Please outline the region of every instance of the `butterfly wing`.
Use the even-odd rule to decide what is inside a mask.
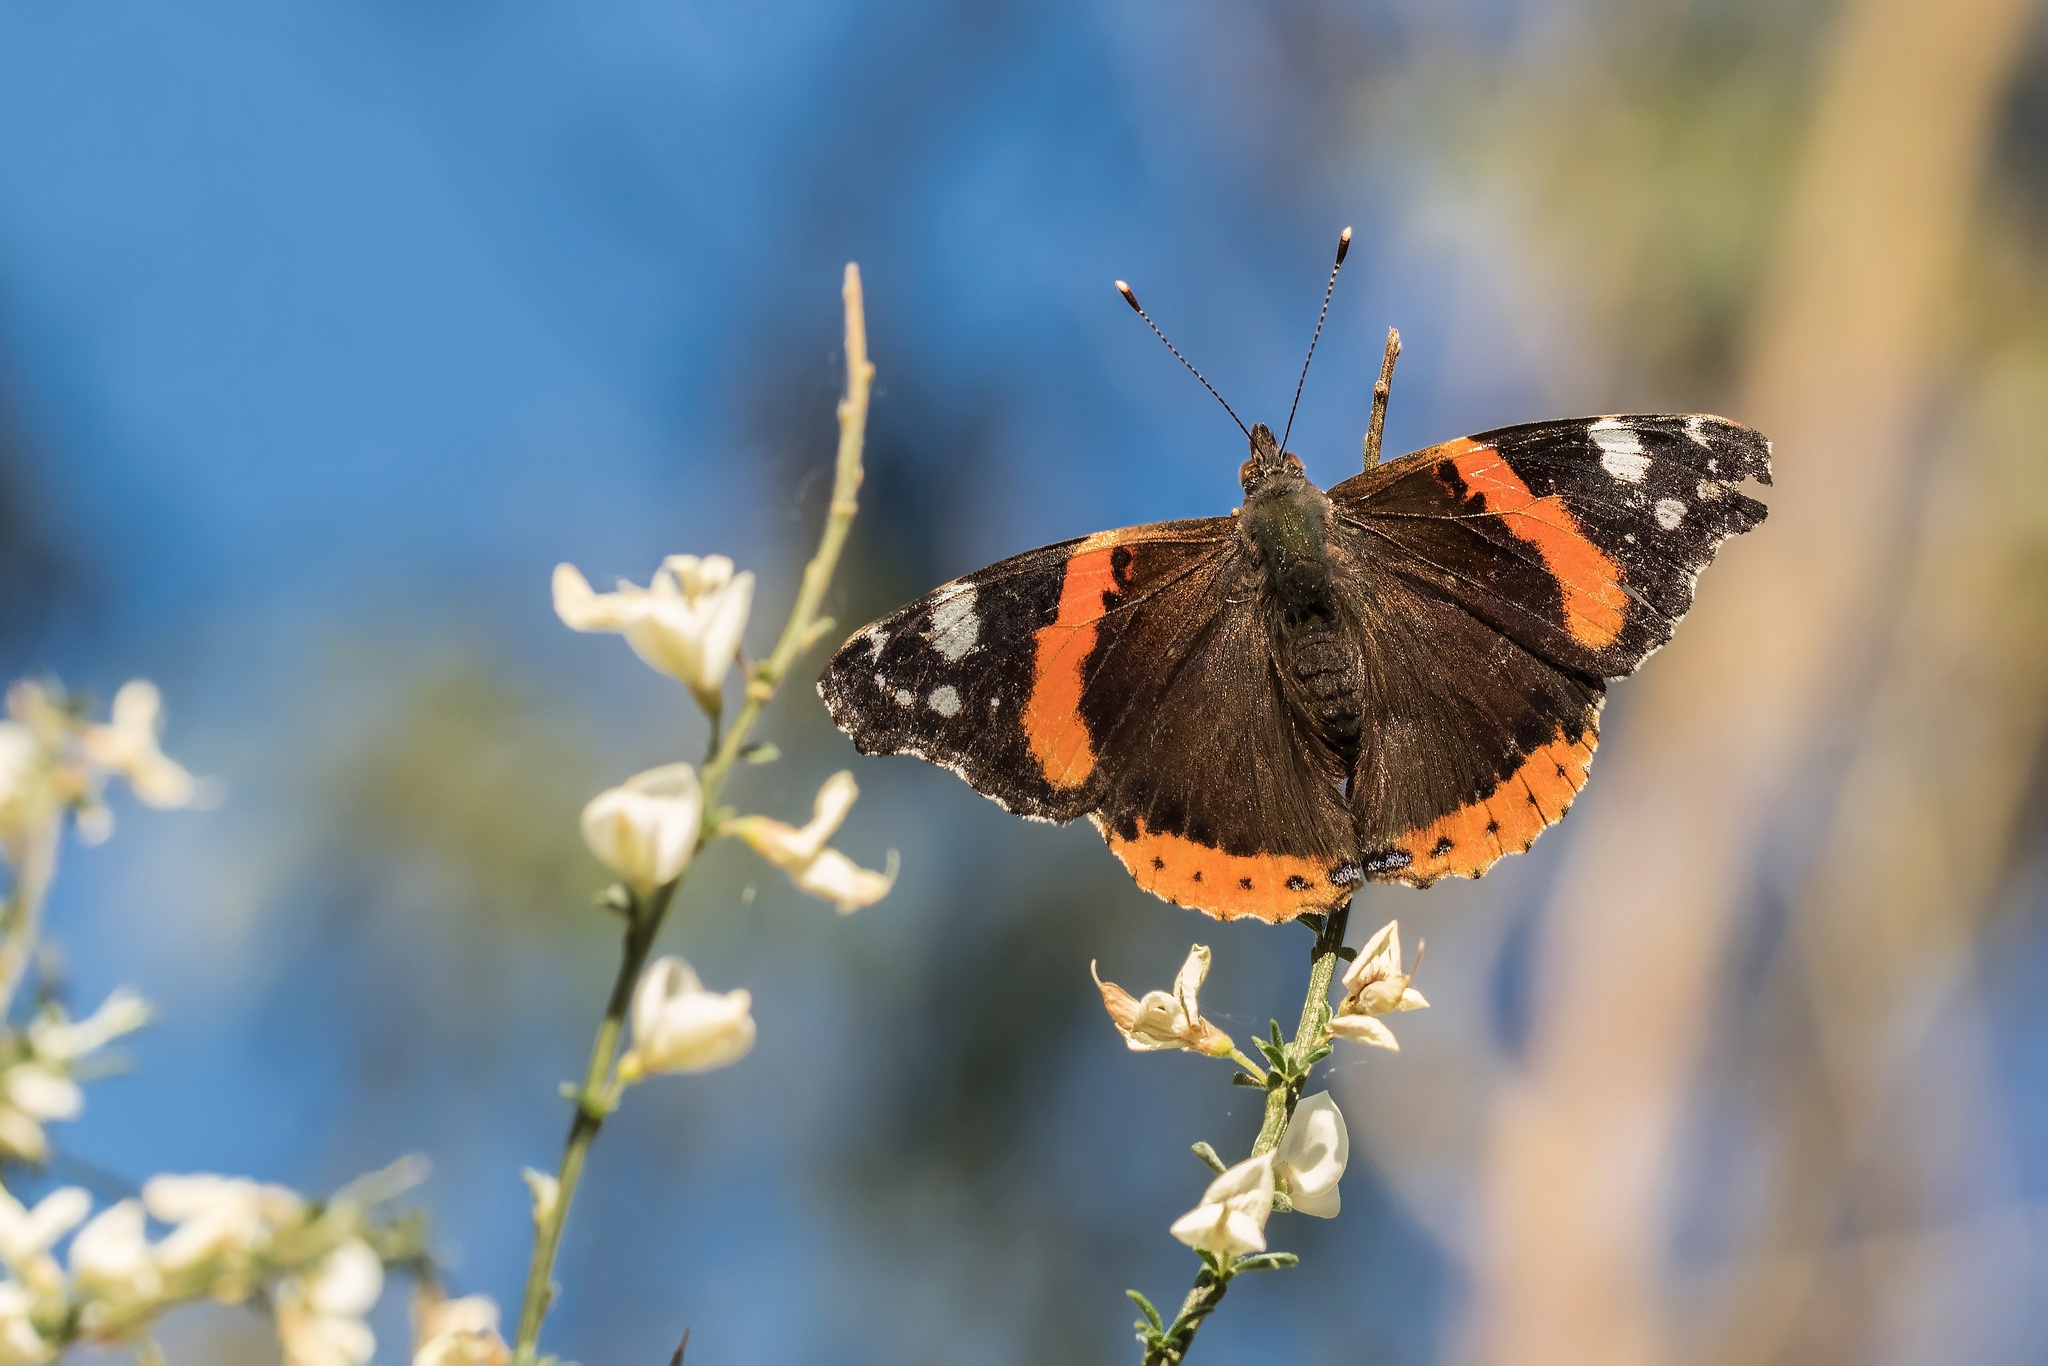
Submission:
[[[1013,813],[1060,822],[1088,814],[1140,886],[1170,901],[1227,918],[1250,914],[1277,922],[1342,903],[1360,878],[1351,818],[1340,794],[1343,764],[1297,725],[1281,690],[1256,573],[1243,557],[1230,519],[1200,519],[1109,532],[1027,553],[942,587],[853,636],[833,658],[818,686],[836,722],[864,753],[909,753],[950,768]]]
[[[1568,808],[1590,768],[1605,679],[1627,675],[1668,638],[1692,603],[1695,581],[1723,541],[1762,522],[1766,508],[1738,490],[1744,479],[1770,480],[1770,446],[1760,434],[1723,419],[1697,416],[1586,418],[1501,429],[1416,452],[1334,487],[1332,538],[1350,564],[1367,645],[1368,719],[1351,796],[1367,877],[1423,885],[1445,875],[1477,877],[1504,854],[1522,851]]]
[[[1767,508],[1739,490],[1747,479],[1770,482],[1770,444],[1761,434],[1717,416],[1612,416],[1528,424],[1443,443],[1365,472],[1329,490],[1341,520],[1366,533],[1381,559],[1413,582],[1450,600],[1547,659],[1602,678],[1624,677],[1666,641],[1692,604],[1695,581],[1725,539],[1760,524]]]

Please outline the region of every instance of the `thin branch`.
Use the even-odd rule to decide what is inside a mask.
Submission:
[[[1363,460],[1364,469],[1369,471],[1377,466],[1381,458],[1382,437],[1386,410],[1390,396],[1392,375],[1401,347],[1398,329],[1389,327],[1379,378],[1374,387],[1370,419],[1367,433],[1364,439]]]
[[[866,421],[874,369],[868,358],[861,284],[857,267],[849,262],[843,282],[848,390],[838,409],[839,437],[834,488],[817,551],[806,567],[795,604],[771,655],[751,671],[740,711],[720,735],[718,712],[712,712],[712,747],[701,776],[705,815],[698,840],[700,849],[716,833],[712,815],[721,790],[753,726],[799,656],[830,627],[817,616],[857,509]],[[524,1289],[514,1350],[515,1366],[533,1366],[540,1332],[553,1297],[552,1272],[567,1219],[592,1142],[618,1101],[616,1059],[634,989],[683,879],[679,878],[632,904],[622,945],[620,965],[596,1035],[559,1166],[555,1200],[537,1215],[534,1248]]]
[[[1339,961],[1348,922],[1349,904],[1331,914],[1317,930],[1307,991],[1289,1056],[1298,1063],[1324,1042],[1329,1015],[1328,995]],[[1225,1262],[1220,1270],[1206,1264],[1195,1280],[1172,1324],[1147,1343],[1141,1366],[1179,1366],[1203,1322],[1219,1306],[1236,1271]],[[1287,1081],[1276,1080],[1269,1090],[1264,1121],[1249,1157],[1256,1157],[1276,1148],[1292,1119],[1310,1070],[1307,1066],[1295,1066]]]

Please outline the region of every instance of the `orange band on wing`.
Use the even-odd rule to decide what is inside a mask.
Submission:
[[[1568,630],[1584,645],[1596,649],[1607,647],[1620,635],[1629,599],[1620,586],[1620,566],[1587,537],[1558,494],[1537,497],[1493,447],[1461,441],[1447,444],[1457,453],[1449,457],[1469,491],[1482,499],[1485,512],[1499,516],[1509,531],[1536,549],[1548,571],[1561,585]]]
[[[1084,540],[1066,562],[1057,614],[1053,623],[1035,632],[1036,652],[1034,682],[1023,713],[1023,725],[1032,751],[1048,783],[1057,789],[1082,786],[1093,772],[1095,755],[1080,708],[1085,681],[1084,667],[1097,642],[1097,623],[1104,613],[1104,596],[1118,590],[1112,562],[1115,546],[1114,533],[1103,533]]]
[[[1530,754],[1489,796],[1456,810],[1427,827],[1395,841],[1393,848],[1409,855],[1410,861],[1396,874],[1399,880],[1424,884],[1444,876],[1477,877],[1504,854],[1524,852],[1547,826],[1561,819],[1587,778],[1597,737],[1591,730],[1578,739],[1568,739],[1561,728],[1553,741]]]
[[[1093,818],[1108,844],[1142,889],[1174,904],[1195,909],[1226,920],[1249,915],[1271,923],[1285,923],[1304,913],[1326,911],[1343,904],[1359,886],[1357,866],[1341,866],[1343,882],[1333,882],[1329,874],[1340,870],[1313,859],[1275,854],[1240,856],[1172,834],[1148,831],[1140,820],[1135,838],[1124,839],[1098,815]]]

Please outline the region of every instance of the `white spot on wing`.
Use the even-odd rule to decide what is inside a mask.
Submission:
[[[1705,418],[1701,415],[1696,414],[1686,417],[1685,428],[1688,435],[1694,442],[1704,447],[1711,446],[1705,435]]]
[[[1659,526],[1668,531],[1677,528],[1682,521],[1687,511],[1686,506],[1680,501],[1669,497],[1658,501],[1654,509],[1654,514]]]
[[[976,588],[970,584],[962,584],[935,603],[932,612],[929,634],[934,648],[949,661],[957,662],[973,649],[978,639],[980,622],[976,610]]]
[[[871,661],[879,659],[888,638],[888,633],[878,628],[871,628],[865,635],[864,639],[870,651]]]
[[[915,700],[915,696],[910,690],[898,688],[894,693],[894,700],[900,705],[909,707]]]
[[[1601,465],[1610,476],[1620,481],[1635,484],[1642,482],[1650,463],[1650,457],[1643,447],[1634,429],[1618,419],[1604,418],[1590,425],[1589,433],[1602,451]]]
[[[927,700],[931,708],[942,716],[950,718],[961,710],[962,701],[958,692],[952,685],[941,685],[930,693]]]

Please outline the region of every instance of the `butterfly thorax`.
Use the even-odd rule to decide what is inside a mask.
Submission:
[[[1279,667],[1292,685],[1289,690],[1327,743],[1348,760],[1356,751],[1362,726],[1363,664],[1355,639],[1341,627],[1328,544],[1329,499],[1304,474],[1298,456],[1280,452],[1269,431],[1261,424],[1253,430],[1252,455],[1242,471],[1246,496],[1238,521],[1239,533],[1263,576]]]

